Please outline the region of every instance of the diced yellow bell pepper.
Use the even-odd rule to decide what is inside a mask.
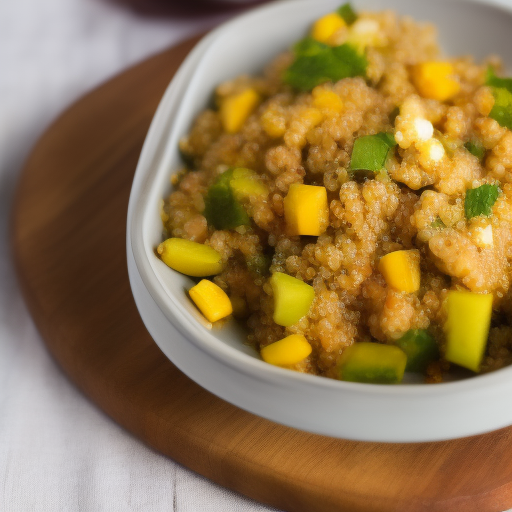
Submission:
[[[217,251],[208,246],[185,239],[175,238],[169,238],[160,244],[157,249],[157,252],[164,263],[173,269],[186,275],[196,277],[203,277],[217,274],[221,272],[223,267],[221,256]]]
[[[316,40],[325,44],[331,44],[331,39],[338,31],[347,26],[344,20],[339,14],[332,12],[318,19],[313,25],[311,32],[311,37]]]
[[[249,116],[260,102],[260,95],[253,89],[249,88],[241,92],[228,96],[222,100],[219,113],[222,125],[224,129],[227,133],[235,133],[239,131]]]
[[[259,178],[257,173],[247,168],[236,168],[233,172],[232,178],[230,182],[230,187],[234,194],[237,200],[241,200],[253,196],[258,196],[265,197],[268,195],[269,191],[265,185]]]
[[[420,255],[418,250],[400,250],[389,253],[380,259],[378,267],[385,279],[388,285],[400,291],[404,291],[410,293],[416,292],[420,286]]]
[[[199,309],[210,322],[214,322],[230,315],[233,311],[232,305],[230,300],[226,293],[218,286],[209,280],[203,279],[196,285],[189,290],[189,295]]]
[[[276,324],[283,326],[290,326],[296,323],[307,314],[315,297],[315,293],[313,287],[302,281],[290,275],[278,272],[274,272],[270,280],[270,283],[273,291],[274,299],[274,311],[273,318]]]
[[[287,366],[296,364],[300,362],[310,355],[312,348],[304,336],[296,334],[294,334],[271,344],[261,349],[261,355],[263,360],[268,363],[279,366]]]
[[[448,62],[429,61],[417,65],[412,68],[412,80],[419,92],[423,97],[440,101],[445,101],[457,95],[460,90],[460,84],[454,76],[454,69],[452,64]]]
[[[284,199],[284,211],[286,223],[290,234],[295,235],[304,235],[319,236],[325,231],[328,225],[329,217],[329,211],[327,199],[327,192],[325,187],[300,184],[292,184],[289,188],[288,194]]]
[[[314,106],[320,109],[327,109],[339,113],[343,111],[343,103],[340,97],[336,93],[321,86],[316,86],[312,91],[313,98],[313,102]]]
[[[445,324],[445,331],[447,339],[445,356],[446,360],[477,372],[479,371],[487,341],[491,318],[493,298],[492,294],[483,294],[461,291],[448,291],[446,302],[447,320]]]

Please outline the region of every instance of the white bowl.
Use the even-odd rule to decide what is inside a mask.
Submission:
[[[254,351],[244,343],[244,333],[233,321],[221,329],[212,329],[191,304],[185,292],[192,284],[189,278],[171,270],[155,256],[154,250],[162,238],[162,225],[159,213],[160,200],[170,191],[169,176],[181,166],[178,148],[179,138],[187,133],[195,116],[207,105],[217,84],[243,73],[257,73],[276,55],[302,37],[314,19],[338,6],[341,0],[291,0],[268,4],[223,25],[204,38],[186,59],[165,93],[152,123],[137,167],[130,198],[127,235],[128,269],[134,297],[146,327],[165,355],[189,377],[211,392],[243,409],[285,425],[329,436],[368,441],[404,442],[440,440],[478,434],[512,424],[512,408],[508,399],[512,394],[512,367],[463,380],[434,385],[406,384],[391,386],[342,382],[286,370],[264,363]],[[493,53],[501,55],[510,70],[512,41],[512,5],[505,2],[476,2],[449,0],[386,0],[385,8],[413,16],[417,20],[434,22],[438,26],[442,48],[450,55],[472,54],[479,59]],[[354,0],[355,9],[381,10],[384,4],[379,0]]]

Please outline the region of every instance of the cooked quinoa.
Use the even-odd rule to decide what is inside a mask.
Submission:
[[[366,57],[366,74],[318,84],[311,91],[299,91],[282,78],[296,58],[292,50],[277,57],[260,76],[242,76],[217,86],[216,107],[203,110],[179,145],[187,165],[171,178],[175,189],[165,200],[162,215],[166,238],[181,238],[209,246],[221,255],[222,270],[210,279],[228,295],[235,316],[249,328],[247,342],[260,350],[295,333],[304,336],[313,351],[289,369],[339,379],[339,366],[346,348],[361,342],[394,345],[410,330],[424,330],[435,340],[440,354],[423,369],[426,382],[440,382],[451,367],[446,358],[446,297],[453,290],[492,295],[492,319],[480,372],[495,370],[512,362],[512,304],[510,286],[512,273],[512,131],[490,116],[497,93],[487,84],[490,65],[499,75],[500,61],[495,56],[477,64],[470,56],[448,58],[439,52],[435,27],[389,12],[358,12],[356,24],[340,28],[330,39],[330,46],[343,45],[358,24],[371,33],[357,49]],[[210,188],[226,170],[239,168],[250,169],[267,192],[246,197],[241,203],[251,222],[229,229],[217,229],[206,219],[205,202]],[[307,184],[327,189],[328,224],[318,236],[292,234],[286,221],[284,201],[292,184]],[[314,287],[314,299],[306,315],[287,327],[274,322],[275,305],[270,276],[282,272]],[[416,292],[404,291],[390,285],[379,266],[381,258],[396,251],[418,251],[421,282]],[[355,139],[380,133],[393,134],[396,144],[390,149],[382,169],[376,172],[361,172],[350,168]],[[446,100],[428,97],[417,73],[418,64],[440,61],[449,66],[454,90]],[[220,105],[247,90],[254,92],[254,105],[238,128],[227,127]],[[488,213],[467,217],[466,192],[486,184],[495,187],[497,198]]]

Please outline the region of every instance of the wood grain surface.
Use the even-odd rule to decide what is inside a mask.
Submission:
[[[288,512],[352,512],[423,511],[498,512],[512,507],[512,429],[508,428],[485,435],[447,442],[419,444],[381,444],[339,440],[306,433],[269,422],[228,404],[190,381],[162,354],[145,329],[137,311],[129,287],[125,250],[125,224],[130,186],[145,134],[165,87],[195,40],[191,40],[137,65],[85,96],[66,111],[41,138],[24,168],[12,216],[12,244],[19,278],[29,309],[51,353],[76,385],[107,414],[150,446],[221,485]]]

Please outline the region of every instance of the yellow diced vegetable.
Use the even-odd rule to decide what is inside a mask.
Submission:
[[[251,170],[246,168],[236,168],[233,172],[233,176],[230,182],[230,187],[234,194],[236,199],[240,200],[254,196],[266,197],[268,195],[269,191],[265,185],[259,178],[258,174]]]
[[[249,116],[260,102],[260,97],[254,89],[249,88],[239,93],[227,97],[222,100],[220,107],[220,117],[222,125],[225,131],[229,133],[235,133],[239,131]]]
[[[288,193],[284,200],[284,211],[286,223],[290,234],[295,235],[307,235],[318,236],[322,234],[327,227],[329,219],[329,211],[327,199],[327,192],[325,187],[300,184],[292,184],[289,188]]]
[[[385,279],[388,285],[398,290],[410,293],[416,292],[420,286],[420,255],[418,250],[400,250],[389,253],[380,259],[378,267]]]
[[[310,355],[312,348],[304,336],[296,334],[294,334],[271,344],[261,349],[261,355],[264,361],[271,364],[279,366],[287,366],[296,364],[300,362]]]
[[[320,109],[325,109],[333,111],[339,113],[343,111],[343,103],[340,97],[336,93],[321,86],[316,86],[312,91],[313,98],[313,102],[314,106]]]
[[[440,101],[445,101],[457,95],[460,90],[460,85],[454,75],[454,69],[452,64],[448,62],[443,62],[429,61],[414,66],[412,70],[412,79],[421,96],[426,98],[433,99]]]
[[[185,239],[175,238],[169,238],[160,244],[157,249],[157,252],[164,263],[173,269],[186,275],[196,277],[203,277],[217,274],[221,272],[223,267],[221,256],[217,251],[208,246]]]
[[[296,323],[309,312],[312,303],[315,297],[315,293],[313,287],[302,281],[290,275],[278,272],[274,272],[270,280],[270,283],[273,291],[274,299],[274,311],[273,318],[276,324],[283,326],[290,326]]]
[[[214,322],[230,315],[233,311],[230,299],[222,289],[214,283],[208,280],[204,279],[189,290],[189,295],[199,309],[210,322]]]
[[[447,320],[445,324],[445,329],[447,340],[445,356],[446,360],[477,372],[479,371],[487,341],[491,318],[493,298],[492,294],[483,294],[461,291],[449,291],[446,301]]]
[[[327,44],[331,44],[332,37],[342,28],[346,27],[346,24],[343,18],[336,13],[329,13],[316,21],[313,25],[311,32],[311,37],[320,42]]]

